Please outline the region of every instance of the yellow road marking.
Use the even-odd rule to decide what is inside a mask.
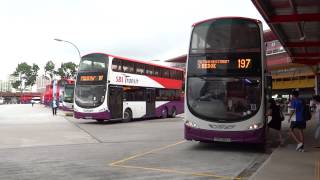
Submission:
[[[243,180],[242,179],[241,177],[237,177],[221,176],[213,174],[207,173],[192,172],[180,171],[182,170],[168,169],[159,168],[145,167],[139,166],[125,165],[121,163],[123,163],[136,158],[140,157],[156,152],[164,150],[169,148],[186,142],[187,141],[183,140],[182,141],[162,147],[158,148],[145,152],[134,155],[127,158],[116,161],[109,164],[109,166],[115,167],[128,168],[135,169],[139,169],[155,171],[166,173],[174,173],[184,175],[189,175],[203,177],[209,177],[221,179],[239,180]]]
[[[159,151],[175,146],[186,142],[185,140],[181,141],[180,141],[176,143],[172,144],[162,147],[148,151],[143,153],[137,154],[121,160],[114,162],[108,165],[112,166],[116,165],[120,163],[123,163],[129,160],[139,157]]]
[[[222,179],[237,180],[241,180],[241,177],[235,177],[221,176],[213,174],[207,173],[189,172],[178,170],[172,169],[168,169],[145,167],[138,166],[122,165],[111,165],[114,167],[120,167],[125,168],[138,169],[149,170],[162,172],[167,173],[174,173],[184,175],[188,175],[204,177],[210,177]]]

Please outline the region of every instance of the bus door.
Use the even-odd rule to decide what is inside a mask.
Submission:
[[[146,89],[146,116],[149,117],[154,117],[155,115],[155,89],[153,89],[149,88],[151,89]]]
[[[123,88],[120,86],[109,86],[109,108],[111,115],[111,119],[120,119],[122,118],[123,106]]]

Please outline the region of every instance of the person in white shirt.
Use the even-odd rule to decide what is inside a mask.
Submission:
[[[316,105],[315,112],[315,118],[317,121],[317,125],[316,127],[314,136],[316,140],[319,140],[320,134],[320,97],[319,95],[315,95],[313,98],[313,102],[312,102],[313,104],[312,105],[316,104],[314,105]]]

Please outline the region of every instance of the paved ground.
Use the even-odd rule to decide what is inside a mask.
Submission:
[[[174,118],[139,121],[128,123],[109,123],[99,124],[95,122],[86,120],[77,120],[71,117],[65,117],[60,111],[58,116],[53,117],[48,109],[38,105],[32,108],[31,105],[6,105],[0,107],[0,179],[121,179],[208,179],[245,179],[251,175],[269,155],[261,153],[254,146],[233,144],[202,144],[194,142],[186,142],[183,138],[183,123],[181,118]]]
[[[277,180],[289,179],[292,180],[299,180],[303,179],[310,180],[320,180],[320,142],[314,138],[314,134],[317,121],[317,117],[313,115],[313,119],[307,122],[307,127],[304,132],[305,136],[305,152],[300,152],[296,151],[296,144],[290,136],[286,135],[286,145],[282,147],[276,149],[264,164],[260,167],[258,171],[251,176],[250,180],[270,180],[268,179]],[[281,124],[283,124],[283,131],[286,132],[289,128],[289,124],[285,121]]]

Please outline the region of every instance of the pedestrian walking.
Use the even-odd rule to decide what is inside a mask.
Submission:
[[[284,119],[284,117],[281,111],[281,110],[280,106],[278,106],[273,98],[272,97],[269,101],[269,107],[267,113],[268,116],[272,116],[270,117],[272,118],[268,124],[268,132],[270,128],[276,130],[278,133],[280,146],[281,145],[283,144],[283,141],[281,133],[281,124]]]
[[[292,112],[288,120],[289,124],[291,121],[290,129],[290,133],[293,139],[296,141],[297,145],[296,150],[302,152],[304,151],[304,133],[303,131],[306,127],[306,121],[303,114],[304,112],[304,104],[303,100],[299,98],[299,92],[297,91],[293,91],[292,94],[291,108],[293,108]],[[295,114],[295,119],[290,120],[294,114]]]
[[[316,140],[319,140],[320,136],[320,96],[318,95],[317,95],[313,97],[313,104],[311,105],[315,105],[315,111],[314,109],[315,114],[315,118],[317,121],[317,125],[316,127],[314,136]]]
[[[52,109],[53,115],[56,115],[57,114],[57,110],[58,106],[56,99],[54,98],[52,101]]]

